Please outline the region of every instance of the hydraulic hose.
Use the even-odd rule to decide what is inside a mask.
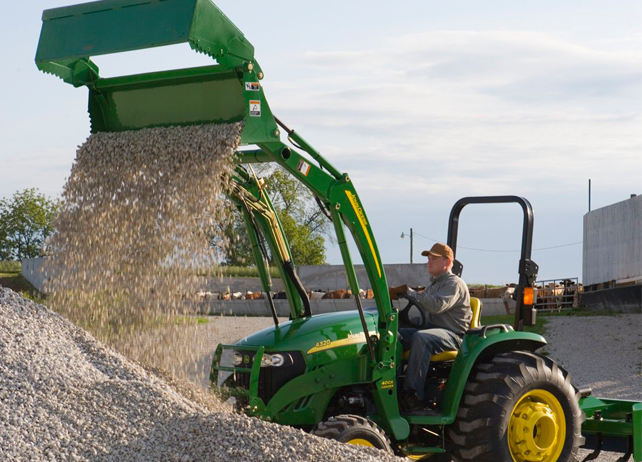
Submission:
[[[295,271],[294,268],[293,262],[291,260],[283,262],[283,267],[293,283],[294,283],[296,289],[301,298],[304,305],[304,317],[311,317],[311,308],[309,299],[302,284]]]

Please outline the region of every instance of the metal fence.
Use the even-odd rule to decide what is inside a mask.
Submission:
[[[582,300],[580,300],[582,289],[577,277],[573,278],[569,278],[545,280],[536,281],[535,286],[535,308],[540,311],[555,311],[568,310],[580,306]]]

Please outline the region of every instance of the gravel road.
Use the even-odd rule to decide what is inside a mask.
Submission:
[[[549,318],[546,337],[549,343],[546,349],[554,359],[570,372],[573,382],[577,386],[589,385],[597,397],[642,401],[642,314],[619,314],[610,316],[578,317],[561,317]],[[621,454],[613,453],[603,453],[595,461],[600,462],[616,462]],[[591,451],[581,450],[581,457],[588,455]]]

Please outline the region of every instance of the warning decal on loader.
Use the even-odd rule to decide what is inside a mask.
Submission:
[[[250,100],[249,103],[249,110],[250,116],[255,117],[260,117],[261,115],[261,101],[259,100]]]
[[[300,160],[297,168],[304,176],[307,176],[310,170],[310,165],[304,161],[302,160]]]
[[[260,89],[260,84],[257,82],[245,82],[245,90],[248,91],[259,91]]]

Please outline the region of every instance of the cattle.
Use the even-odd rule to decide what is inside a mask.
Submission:
[[[262,298],[262,293],[260,292],[255,292],[248,291],[245,295],[245,299],[250,300],[254,300]]]
[[[360,289],[359,294],[360,298],[365,299],[372,299],[374,298],[374,294],[371,288],[366,290]]]
[[[471,297],[480,298],[502,298],[507,299],[511,298],[514,293],[515,289],[514,284],[508,284],[503,287],[487,288],[489,287],[477,287],[469,289],[470,295]]]
[[[345,296],[348,291],[347,292],[344,288],[339,290],[330,291],[323,295],[322,299],[341,299],[346,298]]]
[[[197,292],[197,296],[204,300],[207,300],[218,299],[220,294],[217,292],[206,291],[200,290],[201,291]]]
[[[323,291],[309,291],[308,294],[309,299],[312,300],[318,300],[322,299],[325,294],[325,292]]]
[[[562,298],[561,307],[564,308],[568,308],[575,307],[579,306],[579,294],[582,290],[582,284],[578,284],[574,281],[569,279],[564,279],[561,284],[564,289]]]
[[[282,299],[287,299],[286,293],[283,291],[278,291],[280,292],[275,292],[273,296],[273,299],[277,300]]]
[[[537,289],[535,299],[535,307],[540,310],[545,309],[555,310],[559,311],[561,309],[561,305],[564,293],[564,289],[562,285],[552,282],[541,288]]]

